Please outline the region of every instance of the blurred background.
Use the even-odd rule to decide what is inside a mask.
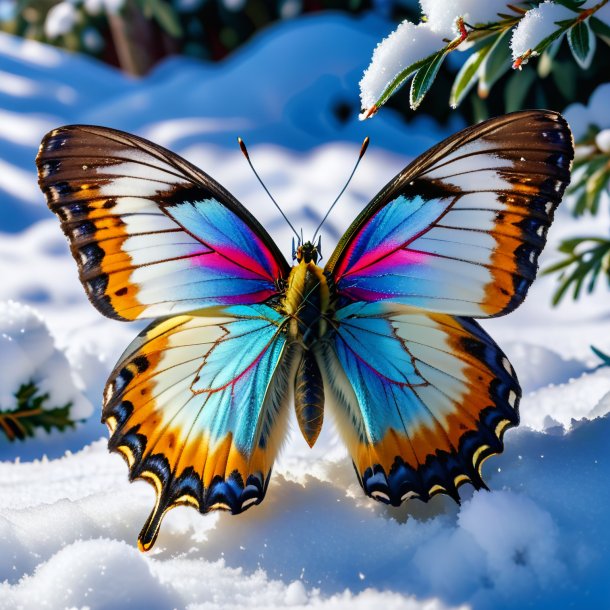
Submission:
[[[327,11],[355,16],[373,13],[395,25],[406,19],[418,22],[422,11],[418,0],[67,0],[0,0],[0,30],[94,57],[133,76],[143,76],[167,56],[179,55],[218,62],[235,52],[254,36],[277,23]],[[473,92],[457,111],[469,122],[527,107],[551,108],[561,110],[574,101],[586,101],[598,85],[608,79],[607,68],[610,63],[610,46],[598,45],[594,61],[584,70],[575,63],[567,44],[553,50],[552,60],[538,68],[538,79],[534,70],[512,72],[507,65],[498,78],[493,95],[485,99]],[[467,54],[453,54],[437,76],[434,95],[427,100],[425,112],[445,122],[452,111],[446,102],[457,71],[466,59]],[[407,91],[399,91],[389,104],[407,120],[411,117]],[[337,110],[346,114],[349,108]]]

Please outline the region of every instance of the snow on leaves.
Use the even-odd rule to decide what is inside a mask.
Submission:
[[[509,68],[520,69],[531,58],[553,50],[554,44],[559,44],[565,34],[575,60],[583,70],[590,66],[598,37],[610,45],[610,6],[607,0],[562,0],[541,2],[530,8],[508,3],[504,0],[450,0],[442,3],[429,0],[419,0],[425,18],[417,25],[406,20],[378,45],[360,83],[362,109],[361,119],[369,118],[402,86],[411,79],[410,105],[413,110],[418,107],[429,90],[440,67],[447,55],[454,50],[470,50],[471,54],[456,76],[450,96],[450,106],[457,107],[477,81],[479,97],[486,97],[491,87]]]

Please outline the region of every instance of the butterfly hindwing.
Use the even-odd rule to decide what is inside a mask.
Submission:
[[[459,132],[422,155],[391,181],[362,212],[345,234],[325,268],[334,279],[338,294],[350,300],[371,302],[384,300],[451,314],[478,317],[501,315],[514,309],[522,302],[536,274],[538,257],[545,243],[546,233],[569,180],[573,149],[570,131],[561,115],[548,111],[525,111],[498,117]]]
[[[179,504],[190,504],[203,513],[219,508],[237,513],[263,501],[272,465],[283,435],[291,358],[283,328],[284,318],[267,305],[231,306],[218,311],[215,319],[194,313],[156,321],[140,334],[126,351],[109,378],[104,397],[103,419],[110,429],[109,449],[122,453],[129,466],[131,479],[142,478],[153,484],[156,490],[156,504],[140,535],[140,547],[147,551],[154,542],[165,511]]]
[[[81,280],[93,304],[106,316],[121,319],[147,318],[215,306],[263,302],[277,293],[276,281],[289,273],[288,264],[264,229],[234,197],[203,172],[173,153],[136,136],[107,128],[88,126],[67,126],[52,131],[43,139],[37,159],[39,182],[51,210],[58,215],[78,266]]]
[[[503,450],[502,436],[507,429],[518,424],[518,404],[521,393],[518,382],[509,361],[493,341],[474,320],[384,303],[367,304],[355,303],[337,311],[337,330],[318,352],[325,372],[325,386],[334,397],[338,422],[364,491],[376,499],[396,505],[411,497],[427,500],[436,493],[444,492],[458,500],[457,487],[469,481],[477,488],[484,486],[481,476],[481,465],[486,458]]]

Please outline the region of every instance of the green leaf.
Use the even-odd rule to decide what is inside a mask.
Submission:
[[[587,208],[593,215],[597,214],[599,206],[599,201],[603,192],[608,184],[610,177],[610,170],[606,162],[605,164],[587,178],[585,188],[587,199]]]
[[[49,408],[44,405],[49,399],[49,393],[40,394],[38,388],[33,381],[26,384],[22,384],[15,395],[16,401],[16,408],[11,410],[0,410],[0,429],[10,442],[16,439],[22,440],[35,435],[37,429],[41,428],[49,432],[53,429],[63,430],[75,426],[75,422],[70,418],[71,402],[59,407]]]
[[[572,61],[561,61],[557,60],[553,62],[552,77],[555,84],[563,96],[567,99],[574,99],[578,93],[576,90],[578,80],[577,76],[578,68]]]
[[[547,268],[543,272],[544,274],[559,273],[559,286],[553,297],[553,305],[557,305],[564,297],[569,289],[572,288],[572,295],[574,300],[578,299],[587,279],[586,289],[589,293],[593,291],[600,274],[604,273],[610,285],[610,240],[602,238],[593,237],[589,238],[575,238],[566,240],[560,244],[559,250],[566,255],[562,260]]]
[[[593,15],[590,19],[590,26],[593,32],[599,37],[607,44],[610,45],[610,26]]]
[[[399,73],[386,87],[379,98],[374,105],[378,108],[385,104],[389,98],[411,78],[433,55],[431,55],[410,65]]]
[[[526,96],[536,77],[536,73],[530,69],[525,71],[515,71],[509,79],[505,89],[505,108],[507,113],[522,109]]]
[[[603,366],[610,366],[610,355],[608,355],[603,352],[591,344],[590,348],[595,355],[603,362]]]
[[[577,18],[564,20],[555,23],[559,28],[543,39],[531,50],[529,55],[530,57],[542,54],[551,44],[557,40],[571,27],[577,22]]]
[[[511,59],[510,38],[511,29],[506,29],[496,39],[490,52],[485,60],[480,72],[478,91],[479,96],[484,99],[488,96],[489,92],[498,79],[508,71],[512,63]]]
[[[577,11],[579,10],[581,6],[585,4],[585,0],[553,0],[555,1],[555,3],[563,5],[572,10]]]
[[[429,61],[420,68],[415,75],[412,82],[410,92],[410,105],[413,110],[417,109],[426,94],[430,88],[447,53],[446,49],[442,49],[431,57]]]
[[[470,91],[476,80],[480,67],[492,48],[493,42],[490,43],[470,55],[459,71],[453,83],[450,95],[450,106],[454,109],[460,104],[465,96]]]
[[[573,55],[579,66],[583,69],[589,68],[595,52],[596,44],[596,40],[587,20],[579,22],[568,30],[567,36],[569,45]]]
[[[558,52],[561,45],[561,39],[557,39],[546,48],[541,55],[538,63],[537,70],[539,78],[546,78],[552,71],[554,67],[554,59]]]
[[[150,16],[155,19],[164,30],[171,36],[175,38],[178,38],[182,36],[182,28],[176,12],[175,12],[170,3],[165,0],[145,0],[145,6],[150,12]]]

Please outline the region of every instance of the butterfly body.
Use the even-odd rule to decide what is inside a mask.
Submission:
[[[269,235],[248,210],[212,178],[177,155],[137,136],[97,126],[68,126],[52,131],[43,139],[38,157],[39,183],[69,242],[90,301],[105,315],[122,320],[154,318],[125,351],[110,376],[104,392],[102,419],[110,430],[109,448],[125,457],[131,479],[144,479],[155,487],[156,503],[139,536],[139,547],[147,551],[155,541],[164,514],[175,505],[188,504],[203,513],[220,508],[238,514],[264,500],[273,462],[284,437],[292,387],[298,424],[309,446],[316,443],[327,407],[331,408],[365,494],[393,506],[413,497],[425,501],[440,492],[459,500],[458,487],[469,481],[476,489],[483,488],[482,463],[502,451],[504,432],[519,422],[518,406],[521,393],[516,374],[503,352],[474,319],[508,314],[521,303],[535,277],[547,230],[569,180],[573,149],[570,131],[560,114],[536,109],[499,117],[461,131],[424,153],[389,182],[356,218],[323,268],[318,265],[319,249],[309,241],[296,248],[296,264],[291,268]]]
[[[298,364],[294,373],[294,391],[295,411],[301,432],[309,445],[314,446],[322,427],[324,410],[324,391],[322,377],[313,349],[316,344],[328,334],[331,299],[331,291],[324,270],[317,265],[318,255],[317,248],[310,242],[306,242],[296,250],[295,255],[297,263],[291,270],[279,311],[288,318],[287,330],[289,341],[296,347]]]

